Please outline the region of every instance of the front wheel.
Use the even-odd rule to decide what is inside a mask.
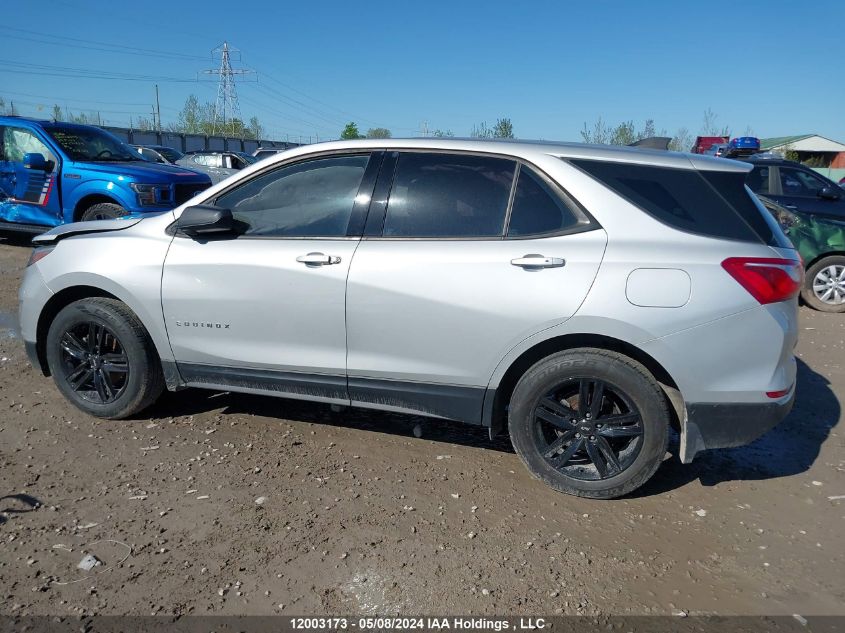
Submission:
[[[527,371],[515,388],[509,408],[509,429],[514,448],[532,474],[557,490],[578,496],[606,499],[622,496],[643,485],[657,470],[666,453],[670,416],[666,398],[652,375],[639,363],[618,353],[593,348],[581,348],[561,352],[540,361]]]
[[[845,256],[830,256],[821,259],[815,263],[806,271],[803,285],[801,291],[801,295],[805,303],[819,311],[839,313],[845,312]]]
[[[71,303],[60,311],[51,324],[46,339],[46,352],[48,365],[57,387],[70,402],[83,411],[93,416],[110,419],[119,419],[131,416],[153,403],[163,391],[164,381],[160,361],[149,335],[136,315],[124,304],[116,300],[105,298],[88,298]]]
[[[127,211],[118,204],[110,203],[100,203],[91,206],[83,212],[80,218],[81,221],[106,220],[119,218],[127,215]]]

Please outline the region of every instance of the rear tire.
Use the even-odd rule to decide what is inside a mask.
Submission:
[[[845,256],[836,256],[824,257],[815,263],[806,271],[801,291],[801,296],[805,303],[815,309],[823,312],[838,313],[845,312],[845,276]],[[826,300],[822,298],[827,295]]]
[[[666,397],[654,378],[643,365],[619,353],[593,348],[579,348],[558,353],[541,360],[529,369],[516,385],[509,408],[509,430],[514,448],[532,474],[556,490],[577,496],[601,499],[620,497],[643,485],[655,472],[663,460],[667,449],[670,414]]]
[[[114,219],[125,216],[128,212],[124,208],[117,204],[111,203],[100,203],[91,206],[83,212],[80,218],[81,221],[103,220]]]
[[[160,360],[150,337],[138,318],[126,305],[114,299],[102,298],[88,298],[71,303],[60,311],[51,324],[46,339],[46,353],[48,365],[57,387],[70,402],[89,415],[109,419],[119,419],[131,416],[152,404],[164,389],[164,380]]]

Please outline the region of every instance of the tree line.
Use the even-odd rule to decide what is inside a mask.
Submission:
[[[695,137],[686,126],[680,128],[671,135],[663,128],[657,129],[654,119],[646,119],[641,127],[632,120],[624,121],[614,125],[608,124],[600,116],[593,125],[589,127],[586,122],[579,134],[585,143],[608,145],[629,145],[644,138],[655,137],[667,137],[671,139],[669,145],[670,150],[687,152],[691,150]],[[481,122],[472,126],[469,136],[473,138],[487,139],[498,138],[515,138],[514,127],[510,118],[504,117],[497,119],[493,125]],[[391,130],[382,127],[371,128],[362,134],[355,122],[349,122],[341,132],[340,139],[379,138],[392,138]],[[701,136],[729,136],[729,127],[719,123],[717,115],[709,108],[704,111],[700,132]],[[451,130],[436,129],[430,134],[435,137],[454,137]],[[743,135],[752,137],[753,131],[748,125]]]

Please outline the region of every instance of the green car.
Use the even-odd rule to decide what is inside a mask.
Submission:
[[[781,225],[803,259],[805,268],[805,277],[801,292],[801,297],[807,305],[824,312],[845,312],[845,221],[818,218],[812,215],[790,210],[763,196],[758,196],[765,206]]]

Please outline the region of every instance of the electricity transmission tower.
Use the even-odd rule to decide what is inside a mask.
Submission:
[[[236,122],[240,122],[242,132],[244,128],[236,88],[236,78],[255,73],[255,71],[243,68],[233,69],[231,63],[232,55],[236,56],[240,62],[240,50],[230,47],[226,41],[223,45],[212,50],[212,60],[219,54],[220,58],[220,64],[219,68],[203,70],[203,74],[219,75],[218,89],[215,103],[212,130],[212,134],[220,132],[234,135],[238,132]]]

